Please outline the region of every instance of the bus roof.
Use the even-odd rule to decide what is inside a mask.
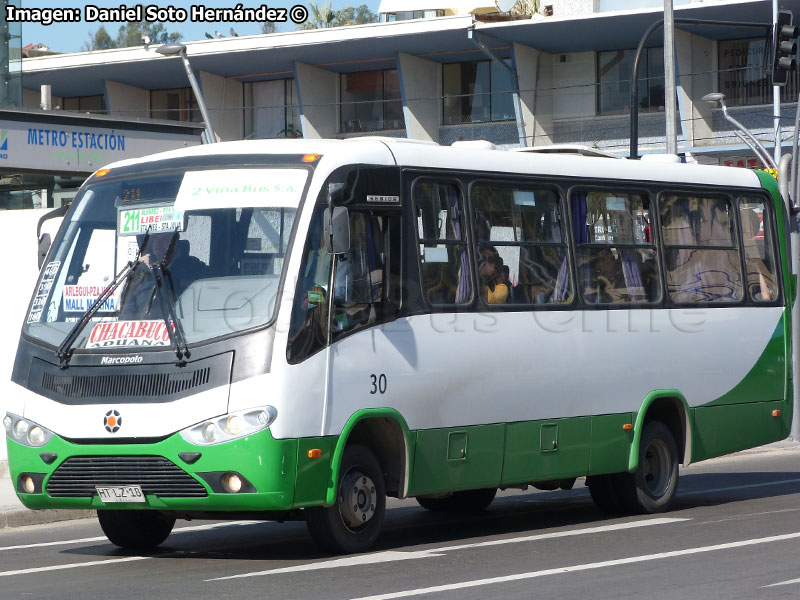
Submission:
[[[554,153],[539,153],[477,148],[466,146],[441,146],[432,142],[382,137],[362,137],[343,140],[319,139],[292,139],[236,141],[190,147],[113,163],[105,167],[111,169],[151,163],[169,159],[223,155],[315,154],[336,156],[335,163],[378,164],[465,171],[470,170],[499,173],[628,180],[646,182],[668,182],[743,187],[760,187],[759,179],[753,171],[744,168],[625,160]]]

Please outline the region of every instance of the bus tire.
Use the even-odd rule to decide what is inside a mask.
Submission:
[[[618,474],[605,474],[587,477],[586,484],[589,489],[591,497],[597,508],[605,514],[610,515],[620,514],[624,509],[618,491]]]
[[[645,425],[640,442],[638,467],[635,472],[621,475],[618,488],[622,500],[630,512],[650,514],[668,511],[674,499],[677,490],[679,461],[677,445],[670,429],[660,421],[651,421]]]
[[[495,497],[497,492],[497,488],[480,488],[482,489],[467,490],[455,492],[447,496],[441,497],[421,496],[417,498],[418,503],[424,508],[430,511],[441,512],[453,512],[474,513],[481,512],[489,506]]]
[[[383,471],[373,453],[365,446],[354,444],[345,449],[340,469],[337,500],[332,507],[317,507],[306,509],[306,523],[312,538],[321,546],[334,553],[359,553],[368,550],[376,541],[381,531],[385,513],[386,495]]]
[[[102,530],[110,542],[122,548],[135,549],[152,549],[158,546],[167,539],[173,528],[176,519],[161,512],[145,510],[98,510],[97,515]]]

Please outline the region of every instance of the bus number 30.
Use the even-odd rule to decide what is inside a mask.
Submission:
[[[375,393],[383,394],[386,392],[387,386],[387,379],[385,374],[370,374],[372,388],[369,394],[377,394]]]

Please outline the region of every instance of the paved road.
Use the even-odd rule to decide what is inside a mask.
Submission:
[[[394,502],[387,514],[386,531],[374,553],[338,558],[325,555],[312,544],[303,524],[180,522],[160,552],[149,555],[125,553],[107,542],[94,521],[0,530],[0,599],[149,598],[234,598],[327,599],[430,598],[440,600],[502,598],[681,599],[800,598],[800,447],[793,448],[747,453],[696,465],[682,471],[677,508],[669,514],[606,519],[594,508],[584,486],[568,492],[505,492],[482,517],[457,517],[427,513],[412,501]]]

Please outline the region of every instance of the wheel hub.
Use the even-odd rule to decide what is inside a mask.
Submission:
[[[669,486],[671,475],[669,467],[670,462],[668,449],[665,443],[660,440],[655,440],[647,449],[645,453],[645,458],[643,466],[643,474],[646,485],[651,495],[656,498],[663,496]]]
[[[344,522],[350,528],[360,527],[369,522],[375,513],[376,505],[376,490],[375,485],[371,478],[358,471],[352,471],[346,475],[342,482],[339,500],[340,512]]]

